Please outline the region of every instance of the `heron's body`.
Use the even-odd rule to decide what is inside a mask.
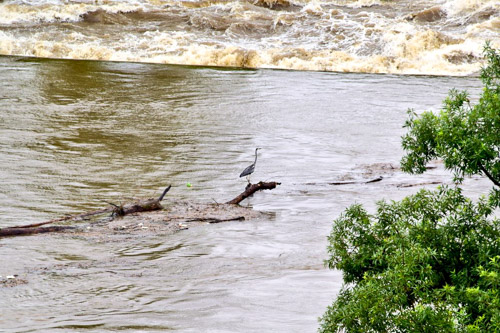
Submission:
[[[240,175],[239,177],[242,177],[247,176],[247,179],[250,184],[250,178],[249,180],[250,175],[254,172],[256,163],[257,161],[257,153],[260,148],[256,148],[255,153],[255,158],[254,163],[250,165],[246,168],[243,171]]]
[[[251,165],[244,169],[244,170],[240,175],[240,177],[243,177],[249,175],[253,173],[255,169],[255,164],[253,164]]]

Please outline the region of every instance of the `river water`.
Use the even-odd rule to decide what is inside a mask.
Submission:
[[[467,75],[478,70],[482,61],[482,49],[488,39],[496,49],[500,47],[500,2],[495,0],[247,0],[4,0],[0,4],[0,54],[56,58],[107,60],[217,66],[356,72],[445,75]]]
[[[13,276],[27,283],[12,287],[0,284],[0,332],[102,332],[106,331],[253,332],[315,332],[318,318],[335,297],[342,283],[341,273],[323,268],[331,222],[350,204],[358,202],[373,210],[376,199],[399,199],[422,187],[451,181],[440,164],[426,176],[403,175],[397,168],[401,156],[400,139],[407,108],[437,110],[450,88],[468,89],[475,100],[481,88],[476,74],[482,63],[482,48],[488,39],[494,47],[500,47],[500,6],[498,0],[414,0],[392,1],[364,0],[187,0],[2,0],[0,6],[0,227],[31,223],[102,208],[106,202],[123,203],[127,197],[156,197],[168,183],[174,185],[167,197],[198,202],[225,202],[241,192],[246,183],[237,175],[252,162],[255,148],[262,147],[253,180],[281,181],[279,188],[257,194],[242,204],[267,214],[255,220],[196,226],[165,237],[149,233],[135,237],[91,237],[60,235],[41,235],[0,240],[0,283]],[[489,184],[479,177],[466,180],[466,188],[473,196],[486,191]],[[369,184],[358,183],[383,176],[380,182]],[[341,186],[329,184],[340,181],[359,182]],[[174,64],[222,67],[187,67]]]
[[[14,287],[0,287],[0,332],[133,331],[224,332],[315,332],[318,318],[335,297],[343,280],[340,272],[325,270],[326,240],[333,219],[347,206],[358,201],[372,210],[377,199],[398,199],[419,189],[403,185],[440,181],[448,184],[450,176],[440,167],[422,176],[403,175],[396,168],[401,157],[400,138],[407,108],[437,110],[450,88],[469,89],[474,100],[481,89],[478,77],[445,77],[211,68],[116,62],[0,57],[0,227],[43,221],[70,213],[78,213],[106,206],[101,200],[118,203],[131,196],[156,197],[167,184],[173,185],[168,197],[203,202],[224,202],[241,192],[247,182],[237,176],[252,161],[255,147],[262,147],[253,180],[281,181],[279,188],[257,194],[242,204],[267,213],[262,219],[193,227],[168,236],[145,235],[134,239],[114,237],[105,242],[59,234],[0,239],[0,276],[17,275],[28,283]],[[485,192],[489,184],[478,177],[466,181],[466,187],[474,194]],[[344,180],[364,181],[383,175],[384,179],[377,183],[334,186],[327,183]]]

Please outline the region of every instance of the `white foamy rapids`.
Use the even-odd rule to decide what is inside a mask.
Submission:
[[[338,0],[334,2],[338,5],[345,6],[352,8],[356,8],[369,7],[377,5],[381,5],[381,1],[379,0],[360,0],[352,1]]]
[[[446,75],[465,75],[477,72],[482,64],[482,50],[487,39],[495,47],[500,48],[500,8],[497,1],[459,0],[445,2],[426,0],[394,3],[365,0],[353,1],[339,0],[335,3],[312,0],[261,0],[253,2],[212,0],[183,2],[154,0],[146,1],[41,1],[27,3],[6,1],[0,4],[0,54],[55,58],[150,62],[175,64],[356,72]]]
[[[453,16],[457,15],[461,15],[465,16],[470,15],[489,7],[494,8],[494,7],[499,8],[500,4],[498,1],[484,0],[456,0],[452,1],[446,1],[442,7],[448,12],[448,14]]]
[[[36,1],[6,1],[0,4],[0,25],[8,25],[24,23],[25,24],[32,24],[60,22],[76,22],[81,20],[83,15],[92,11],[101,10],[111,13],[128,12],[146,8],[146,4],[138,2],[118,1],[69,1],[52,0],[40,0]]]

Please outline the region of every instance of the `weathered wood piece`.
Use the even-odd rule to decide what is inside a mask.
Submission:
[[[384,179],[383,178],[382,176],[366,181],[347,181],[333,182],[329,182],[328,185],[340,185],[357,184],[366,184],[378,182]]]
[[[113,212],[116,208],[112,207],[108,207],[108,208],[98,210],[81,214],[74,215],[70,215],[60,218],[58,218],[43,222],[39,223],[25,225],[9,227],[8,228],[12,229],[17,228],[15,229],[30,228],[39,227],[44,225],[49,224],[66,221],[70,220],[83,219],[87,217]]]
[[[41,227],[41,226],[49,224],[71,220],[81,219],[92,216],[111,212],[115,216],[122,216],[133,213],[158,210],[163,209],[163,207],[160,202],[172,186],[168,186],[163,192],[161,196],[157,199],[148,199],[136,201],[132,203],[120,206],[110,203],[111,207],[81,214],[67,216],[39,223],[4,228],[0,228],[0,237],[26,235],[50,232],[57,232],[70,229],[73,227],[63,226]]]
[[[214,223],[218,223],[232,221],[244,221],[246,217],[242,216],[236,216],[238,217],[226,218],[219,218],[211,217],[201,218],[197,218],[187,219],[183,221],[185,222],[201,222]]]
[[[4,228],[0,229],[0,237],[18,236],[25,235],[29,235],[42,233],[55,232],[66,231],[75,228],[68,226],[50,226],[48,227],[27,227],[17,228],[19,227]]]
[[[110,203],[110,207],[81,214],[68,216],[39,223],[4,228],[0,228],[0,237],[30,235],[42,233],[71,231],[75,234],[86,235],[99,235],[119,232],[121,233],[156,232],[181,230],[186,226],[181,223],[218,223],[232,221],[242,221],[259,215],[251,209],[236,205],[259,190],[273,189],[281,183],[275,182],[260,182],[256,184],[248,184],[244,191],[232,200],[224,204],[204,204],[175,201],[173,205],[169,204],[169,210],[164,210],[160,202],[171,187],[169,185],[158,199],[144,199],[121,205]],[[124,218],[108,220],[105,224],[92,222],[84,229],[80,226],[76,227],[68,226],[43,226],[52,223],[80,219],[111,212],[113,217],[122,216]],[[149,214],[139,215],[131,217],[127,216],[138,212],[149,212]]]
[[[412,187],[430,185],[435,185],[435,184],[439,185],[444,183],[441,181],[428,181],[430,182],[412,183],[410,184],[406,183],[397,185],[398,188],[405,188]]]
[[[140,212],[149,211],[159,210],[163,209],[159,199],[147,199],[138,201],[128,204],[120,206],[115,206],[113,210],[113,214],[117,216],[123,216],[129,214]]]
[[[262,182],[262,181],[256,184],[251,184],[247,185],[247,186],[244,192],[243,192],[233,199],[225,203],[228,204],[238,204],[245,199],[252,195],[257,191],[264,190],[268,190],[276,188],[276,186],[282,184],[278,182]]]

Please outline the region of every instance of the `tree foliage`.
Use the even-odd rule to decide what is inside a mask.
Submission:
[[[500,54],[488,45],[485,48],[485,54],[489,62],[487,66],[481,72],[481,78],[484,85],[483,92],[477,105],[471,106],[467,92],[463,91],[452,90],[446,100],[440,113],[425,112],[418,117],[413,110],[409,110],[409,117],[404,126],[409,130],[402,140],[402,145],[408,154],[403,158],[401,163],[403,170],[412,173],[423,173],[426,165],[431,159],[442,158],[446,168],[453,170],[457,180],[462,180],[464,175],[483,174],[489,178],[496,186],[500,186]]]
[[[442,188],[436,191],[423,190],[398,202],[379,202],[376,215],[370,215],[359,205],[352,205],[336,220],[329,238],[329,267],[342,270],[345,284],[335,303],[328,309],[322,320],[322,332],[336,332],[344,328],[347,332],[451,332],[482,330],[489,332],[500,328],[499,294],[498,289],[500,281],[500,226],[497,219],[492,217],[495,206],[484,198],[475,203],[463,196],[459,188]]]
[[[329,258],[326,262],[329,268],[343,270],[344,285],[337,298],[320,320],[322,332],[500,332],[500,221],[495,216],[495,210],[500,207],[500,192],[498,188],[475,202],[465,197],[459,187],[451,188],[441,187],[434,191],[423,190],[398,202],[378,201],[376,214],[370,214],[359,204],[352,205],[334,222],[328,245]],[[456,180],[461,180],[465,175],[482,174],[488,177],[496,186],[500,186],[500,54],[487,45],[484,51],[490,63],[482,71],[481,77],[484,84],[484,90],[477,104],[472,106],[466,92],[451,91],[438,116],[428,111],[418,117],[412,110],[405,126],[408,130],[402,141],[406,154],[401,163],[406,172],[422,173],[428,161],[437,158],[443,159],[445,166],[454,171]]]

